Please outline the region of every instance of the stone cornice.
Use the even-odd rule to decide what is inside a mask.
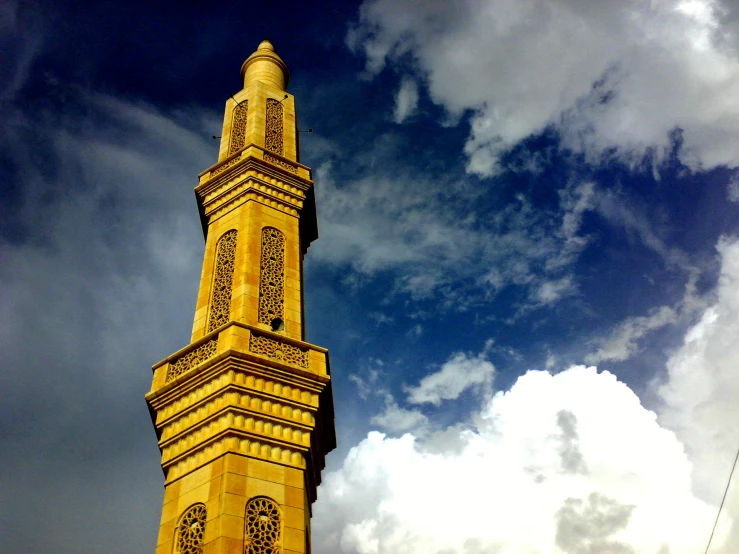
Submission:
[[[313,185],[310,168],[264,149],[254,144],[250,144],[221,161],[208,168],[199,174],[199,184],[195,191],[210,185],[218,187],[218,182],[230,179],[235,174],[250,169],[254,169],[268,177],[282,181],[292,186],[306,190]],[[285,169],[285,164],[293,167],[295,172]],[[270,158],[282,163],[278,165]]]
[[[304,252],[318,236],[311,169],[252,144],[247,146],[200,174],[199,183],[195,190],[203,231],[206,236],[210,222],[248,201],[256,201],[299,218],[300,222],[301,245]]]

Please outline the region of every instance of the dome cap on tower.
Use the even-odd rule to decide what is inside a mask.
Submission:
[[[289,71],[283,60],[275,53],[274,48],[270,41],[265,39],[261,42],[256,51],[249,56],[243,64],[241,68],[241,74],[245,89],[251,82],[260,81],[285,91],[289,82]]]

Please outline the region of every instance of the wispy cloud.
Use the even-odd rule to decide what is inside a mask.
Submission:
[[[213,148],[200,124],[210,115],[193,110],[190,116],[163,113],[149,106],[126,103],[102,94],[88,94],[69,86],[64,91],[71,110],[68,114],[3,106],[13,112],[0,136],[0,147],[12,166],[19,192],[8,221],[17,234],[0,236],[0,343],[4,358],[0,387],[8,392],[1,408],[2,456],[6,469],[0,476],[0,488],[19,500],[12,511],[3,511],[3,546],[11,551],[46,550],[51,536],[58,552],[86,552],[100,549],[142,551],[152,548],[161,501],[161,477],[153,435],[142,441],[142,429],[151,429],[141,396],[150,387],[150,364],[188,343],[192,306],[181,299],[195,297],[202,253],[202,235],[192,201],[193,176],[210,162]],[[81,126],[75,107],[84,106],[85,120]],[[58,94],[57,85],[49,84],[48,97]]]
[[[423,377],[418,385],[405,388],[408,402],[412,404],[430,404],[438,406],[444,400],[455,400],[465,391],[469,389],[491,392],[492,385],[495,374],[495,368],[488,358],[489,351],[493,344],[493,341],[487,341],[485,347],[481,353],[476,356],[463,353],[457,353],[452,356],[443,364],[439,370]]]
[[[418,86],[415,80],[406,77],[402,79],[399,88],[396,93],[395,98],[395,105],[393,118],[396,123],[402,123],[416,112],[419,98]]]
[[[579,232],[584,212],[592,208],[594,187],[589,183],[569,185],[559,196],[559,205],[552,209],[536,209],[524,195],[518,195],[513,203],[494,208],[479,205],[479,194],[465,180],[455,181],[412,171],[401,164],[394,164],[392,177],[373,170],[373,175],[338,186],[332,165],[328,163],[318,168],[323,241],[311,249],[312,262],[348,265],[357,273],[366,276],[392,276],[394,284],[391,290],[417,299],[434,298],[444,301],[438,306],[463,310],[471,304],[489,301],[507,286],[521,287],[530,292],[528,310],[554,304],[578,290],[572,268],[591,240]]]

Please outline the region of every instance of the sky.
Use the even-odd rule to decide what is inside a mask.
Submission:
[[[151,386],[151,365],[188,344],[203,253],[203,239],[193,193],[198,173],[215,163],[225,100],[240,89],[239,68],[266,36],[289,66],[301,130],[301,161],[314,169],[320,239],[308,250],[305,267],[307,341],[330,349],[338,446],[329,456],[313,512],[313,549],[321,554],[630,554],[679,554],[705,551],[739,444],[739,7],[733,0],[374,0],[314,3],[0,1],[0,540],[2,552],[135,554],[154,550],[163,492],[159,452],[143,396]],[[739,550],[739,482],[730,486],[709,552],[729,554]]]

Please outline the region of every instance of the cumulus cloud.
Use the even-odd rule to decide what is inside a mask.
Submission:
[[[739,395],[739,288],[739,240],[725,238],[717,245],[722,262],[716,302],[704,310],[699,320],[686,334],[682,346],[668,359],[666,378],[655,382],[655,390],[663,403],[658,414],[663,424],[675,430],[686,446],[694,465],[693,476],[696,495],[710,502],[719,503],[739,442],[739,419],[737,415],[737,399]],[[735,515],[739,514],[739,496],[735,485],[727,500],[727,511]],[[739,544],[739,530],[732,529],[731,544]],[[724,521],[721,528],[728,529],[728,523]]]
[[[422,74],[431,99],[446,109],[448,118],[458,118],[469,109],[471,129],[465,148],[469,171],[489,176],[499,170],[499,154],[524,138],[551,125],[557,127],[567,145],[597,162],[606,151],[630,162],[640,162],[648,152],[657,162],[672,151],[676,128],[682,141],[681,160],[692,168],[739,165],[735,145],[739,137],[739,109],[733,99],[739,95],[739,54],[736,48],[736,26],[729,14],[729,4],[716,0],[585,2],[569,0],[519,2],[511,0],[468,0],[453,3],[404,0],[368,0],[361,6],[359,17],[346,38],[349,46],[366,57],[366,71],[373,75],[387,65],[406,76],[408,56],[414,61],[414,72]]]
[[[379,554],[400,551],[411,553],[491,553],[550,552],[589,553],[623,552],[688,554],[703,548],[716,509],[691,493],[691,464],[675,434],[659,426],[654,413],[644,408],[634,393],[607,371],[598,373],[594,367],[575,366],[555,375],[542,371],[531,371],[518,379],[509,392],[501,392],[483,403],[472,426],[451,428],[455,441],[445,437],[442,443],[454,444],[454,448],[426,447],[426,441],[409,434],[393,439],[374,431],[352,449],[339,470],[326,474],[314,515],[314,541],[321,552]],[[716,547],[726,537],[717,537]]]
[[[419,384],[414,387],[406,387],[409,402],[413,404],[421,404],[428,403],[438,406],[444,400],[452,400],[457,398],[466,390],[472,388],[477,390],[488,389],[492,386],[495,370],[493,365],[487,358],[492,341],[488,341],[483,351],[478,356],[473,356],[463,353],[457,353],[444,363],[438,371],[422,378]]]

